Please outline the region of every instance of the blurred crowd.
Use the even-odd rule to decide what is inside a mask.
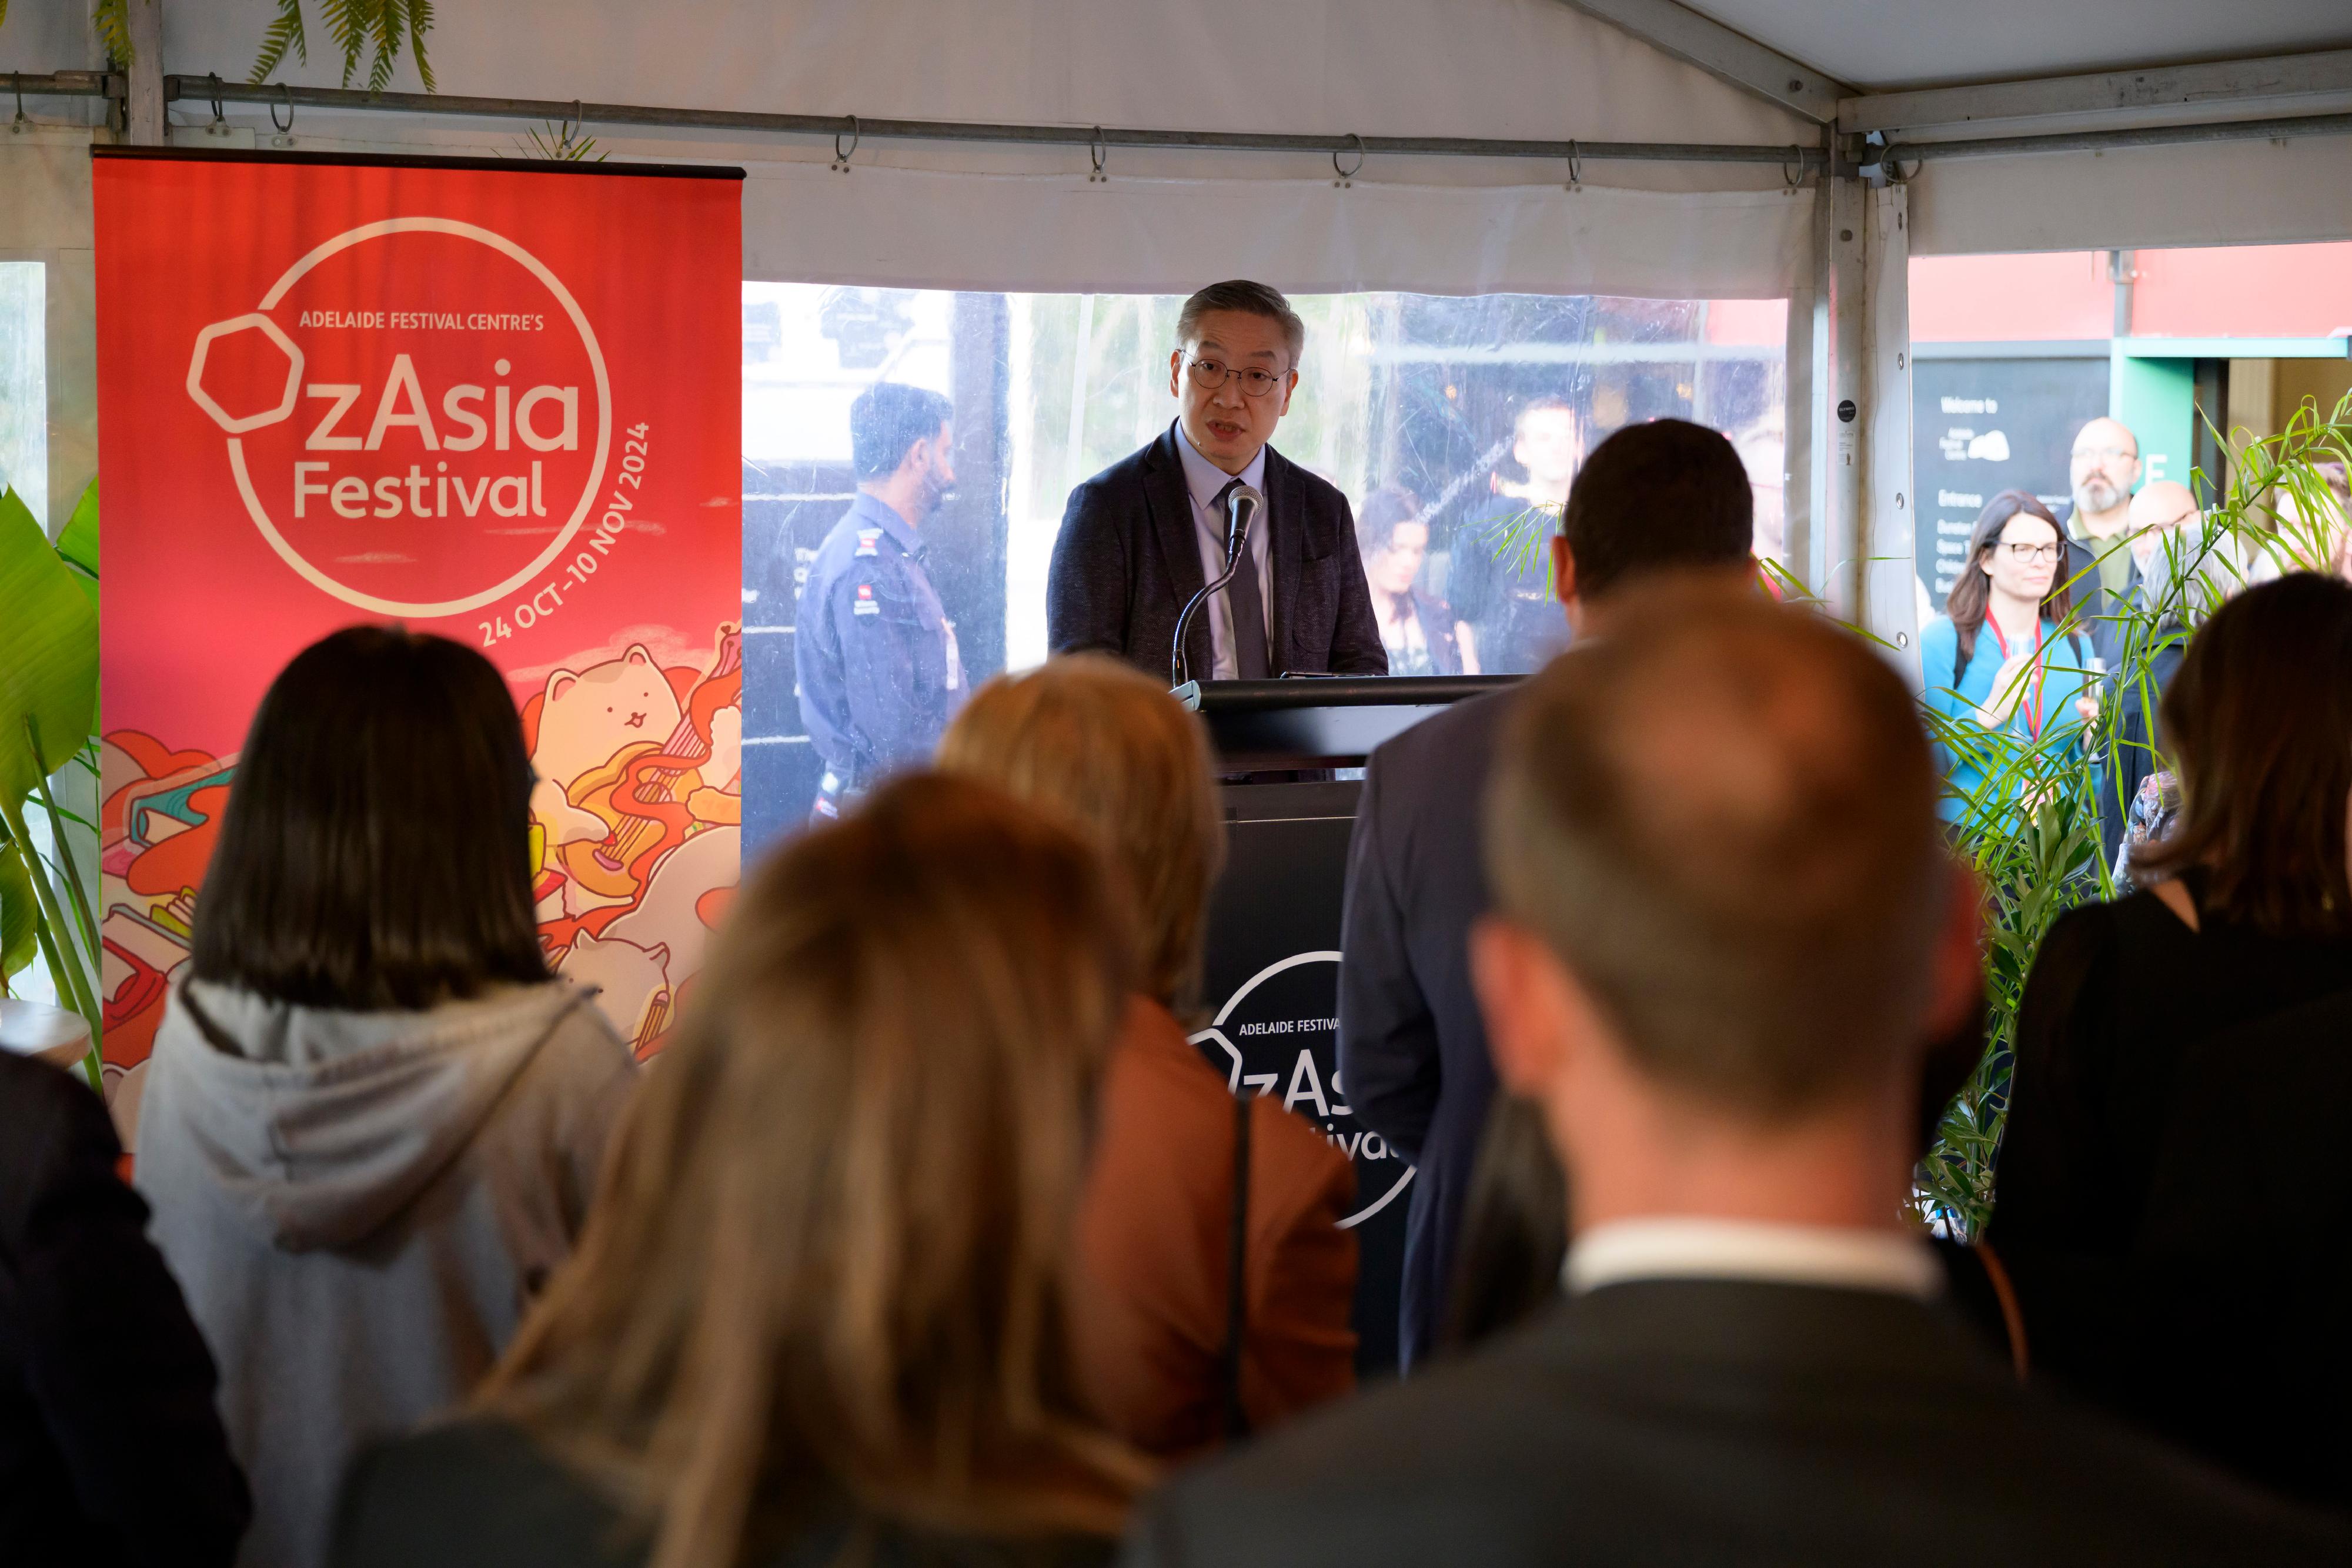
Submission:
[[[1550,597],[1467,617],[1415,590],[1416,501],[1387,493],[1364,507],[1362,554],[1385,643],[1407,663],[1473,670],[1528,627],[1572,644],[1527,681],[1449,707],[1371,755],[1347,887],[1339,1054],[1356,1112],[1416,1165],[1399,1383],[1357,1389],[1349,1163],[1275,1097],[1234,1092],[1188,1040],[1225,830],[1206,733],[1158,680],[1102,654],[1070,654],[959,696],[932,755],[860,783],[743,876],[668,1050],[641,1069],[581,988],[549,971],[532,924],[529,755],[502,676],[476,651],[396,627],[352,627],[298,654],[257,710],[145,1090],[131,1185],[104,1106],[44,1062],[0,1057],[0,1562],[213,1565],[1250,1564],[2342,1563],[2352,1547],[2352,1447],[2338,1333],[2352,1291],[2330,1222],[2352,1001],[2352,586],[2337,572],[2179,554],[2199,514],[2178,486],[2132,489],[2129,433],[2085,427],[2070,521],[2013,494],[1989,506],[1947,613],[1922,636],[1927,705],[1864,639],[1757,589],[1751,476],[1725,436],[1671,419],[1626,426],[1583,455],[1529,559]],[[1915,1163],[1985,1043],[1983,894],[1952,843],[1957,723],[2042,745],[2089,724],[2136,658],[2121,602],[2182,624],[2147,736],[2161,801],[2123,852],[2136,893],[2066,915],[2035,957],[2017,1024],[2013,1110],[1989,1235],[1930,1239],[1911,1217]],[[944,415],[908,405],[870,464],[915,499]],[[2024,810],[1986,758],[1969,810]]]

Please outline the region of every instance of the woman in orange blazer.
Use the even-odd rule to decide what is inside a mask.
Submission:
[[[950,726],[938,752],[940,769],[984,779],[1076,827],[1095,842],[1133,901],[1147,990],[1134,997],[1102,1091],[1094,1166],[1080,1203],[1071,1323],[1079,1374],[1101,1418],[1122,1437],[1163,1458],[1193,1456],[1244,1430],[1258,1431],[1353,1387],[1355,1238],[1337,1225],[1354,1202],[1352,1166],[1318,1130],[1266,1096],[1249,1102],[1245,1161],[1248,1174],[1237,1368],[1229,1360],[1234,1179],[1243,1123],[1225,1080],[1188,1040],[1179,1014],[1196,999],[1207,897],[1223,856],[1223,826],[1200,724],[1149,677],[1102,655],[1075,655],[983,685]]]

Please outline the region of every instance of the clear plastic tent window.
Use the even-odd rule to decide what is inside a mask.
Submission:
[[[1298,390],[1272,444],[1342,490],[1357,515],[1367,575],[1396,673],[1507,673],[1535,668],[1566,640],[1542,555],[1527,545],[1548,530],[1582,454],[1622,424],[1668,415],[1711,424],[1734,439],[1756,485],[1759,553],[1780,553],[1785,417],[1785,302],[1506,295],[1455,297],[1369,293],[1294,298],[1308,330]],[[1169,385],[1178,296],[978,293],[746,283],[743,298],[743,537],[748,827],[756,841],[806,820],[825,772],[797,690],[800,594],[821,549],[856,500],[850,408],[869,385],[888,381],[942,393],[951,409],[953,486],[916,532],[962,677],[960,688],[1046,657],[1046,570],[1070,488],[1164,433],[1177,413]]]

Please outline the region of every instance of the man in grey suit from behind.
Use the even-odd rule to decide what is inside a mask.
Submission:
[[[1560,1304],[1489,1348],[1285,1429],[1254,1448],[1175,1479],[1132,1526],[1129,1568],[1715,1563],[1881,1564],[1990,1561],[2016,1565],[2341,1563],[2352,1541],[2340,1522],[2300,1513],[2025,1386],[1937,1301],[1942,1270],[1903,1214],[1913,1166],[1921,1051],[1972,1003],[1981,922],[1977,888],[1943,847],[1931,753],[1906,683],[1858,639],[1822,620],[1716,582],[1636,589],[1612,615],[1608,635],[1559,659],[1529,684],[1504,735],[1489,803],[1487,865],[1500,909],[1473,935],[1473,972],[1502,1083],[1537,1104],[1566,1170],[1570,1242]]]
[[[1184,604],[1224,570],[1234,489],[1247,485],[1265,496],[1265,511],[1249,528],[1243,568],[1196,612],[1186,636],[1187,672],[1194,679],[1264,679],[1294,673],[1384,676],[1389,671],[1347,501],[1336,487],[1287,460],[1268,443],[1297,385],[1306,327],[1280,293],[1262,284],[1234,279],[1202,289],[1188,299],[1180,314],[1168,379],[1179,415],[1161,436],[1072,490],[1052,554],[1047,588],[1047,634],[1052,653],[1107,651],[1160,678],[1169,674],[1176,625]]]
[[[1355,1114],[1418,1167],[1411,1193],[1400,1312],[1400,1348],[1406,1371],[1426,1357],[1450,1321],[1455,1245],[1495,1085],[1484,1026],[1471,991],[1466,944],[1473,923],[1491,906],[1479,852],[1478,818],[1496,739],[1517,687],[1462,703],[1413,727],[1372,752],[1357,814],[1344,904],[1338,1043],[1339,1070]],[[1658,571],[1709,570],[1730,575],[1751,570],[1753,489],[1735,448],[1717,432],[1685,421],[1658,420],[1621,429],[1595,449],[1574,480],[1553,547],[1552,577],[1570,630],[1585,636],[1620,590]]]

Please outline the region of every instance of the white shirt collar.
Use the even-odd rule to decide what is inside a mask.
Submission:
[[[1634,1280],[1677,1279],[1731,1280],[1871,1291],[1927,1300],[1941,1294],[1943,1270],[1924,1240],[1896,1231],[1802,1226],[1690,1216],[1674,1216],[1617,1221],[1576,1238],[1562,1270],[1563,1287],[1572,1295]]]
[[[1179,419],[1175,423],[1179,455],[1191,497],[1196,507],[1204,515],[1217,512],[1216,497],[1234,478],[1262,491],[1266,451],[1262,444],[1240,475],[1228,475],[1202,455],[1192,444]]]

